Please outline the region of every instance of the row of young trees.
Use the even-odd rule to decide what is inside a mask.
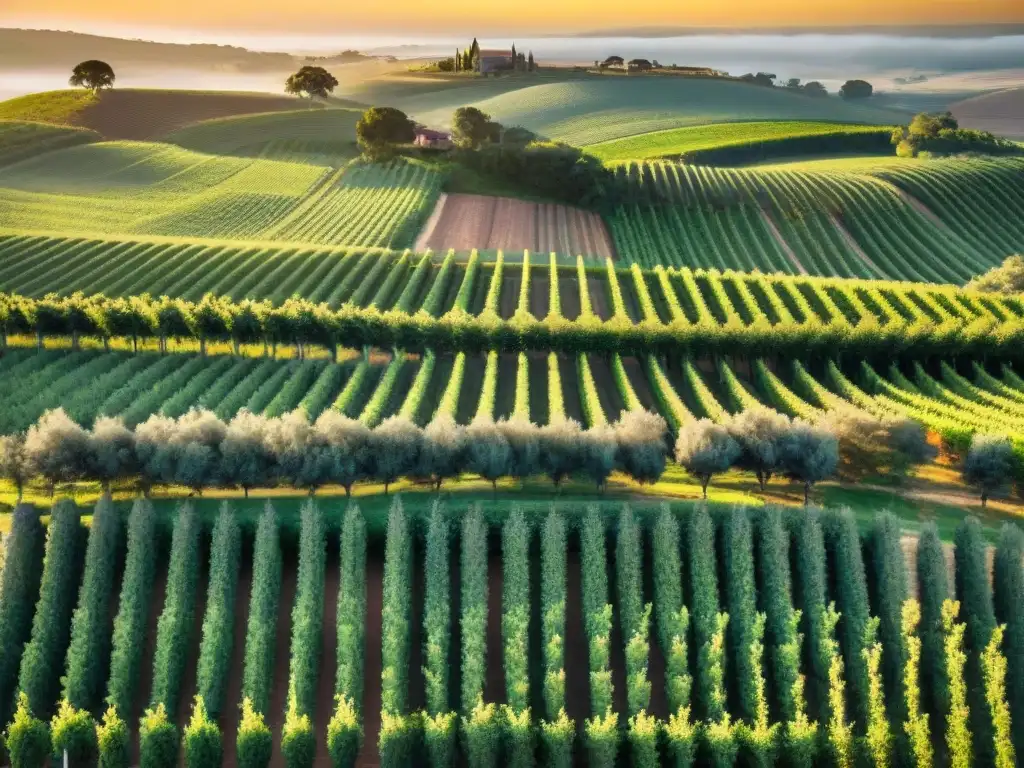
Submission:
[[[226,423],[208,410],[192,409],[176,419],[156,413],[131,431],[119,418],[102,417],[87,431],[59,409],[46,412],[26,433],[0,437],[0,476],[16,485],[20,495],[29,480],[43,478],[52,492],[57,484],[88,480],[101,482],[104,488],[133,481],[145,492],[158,485],[181,485],[197,493],[211,487],[254,488],[285,484],[313,492],[325,485],[341,485],[349,495],[355,482],[381,482],[385,488],[403,476],[429,482],[438,490],[444,481],[473,472],[496,486],[499,479],[546,475],[557,485],[570,476],[584,476],[602,487],[616,469],[643,483],[656,482],[665,470],[665,420],[647,411],[626,411],[616,423],[585,431],[571,418],[540,427],[522,418],[495,421],[484,414],[468,425],[458,425],[452,417],[443,413],[422,428],[402,414],[389,417],[372,428],[335,410],[326,411],[312,424],[301,408],[278,418],[242,411]]]
[[[504,321],[495,311],[476,315],[454,310],[436,318],[424,310],[414,314],[347,303],[336,309],[293,296],[276,307],[268,300],[233,300],[208,294],[197,302],[145,295],[123,298],[76,294],[65,297],[49,295],[38,300],[13,294],[0,294],[0,347],[10,334],[35,334],[41,343],[47,337],[69,337],[74,348],[82,337],[131,339],[135,350],[139,340],[155,340],[164,352],[169,339],[195,339],[204,353],[209,341],[235,344],[294,345],[301,358],[307,345],[321,346],[336,353],[338,346],[475,351],[540,349],[567,352],[679,355],[687,352],[763,356],[768,349],[802,359],[817,351],[834,353],[836,348],[871,355],[905,349],[919,356],[1015,352],[1024,340],[1024,322],[1015,317],[916,323],[911,335],[901,323],[880,324],[867,317],[854,326],[842,318],[829,322],[719,323],[711,316],[690,323],[681,309],[668,324],[649,319],[634,324],[626,314],[603,321],[591,311],[572,321],[556,315],[539,320],[524,312]],[[539,186],[554,184],[553,176],[569,189],[584,193],[589,183],[575,184],[593,171],[578,156],[578,151],[558,145],[533,144],[519,152],[468,152],[469,161],[485,172],[522,172]]]

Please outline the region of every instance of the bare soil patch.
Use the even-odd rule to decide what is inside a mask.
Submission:
[[[1013,139],[1024,139],[1024,87],[1015,87],[973,97],[953,104],[950,108],[962,127],[986,131]]]
[[[623,408],[623,402],[607,359],[599,355],[589,354],[588,358],[591,370],[596,386],[601,406],[609,423],[618,420]]]
[[[377,745],[380,725],[382,653],[382,615],[383,561],[382,552],[370,551],[367,556],[366,573],[366,628],[364,652],[364,689],[362,707],[364,738],[356,764],[361,768],[375,767],[379,765],[379,755]]]
[[[629,381],[634,391],[644,408],[656,413],[657,409],[656,399],[653,395],[644,367],[636,357],[623,357],[622,362]]]
[[[460,390],[459,404],[457,410],[456,421],[461,424],[468,424],[473,420],[478,408],[486,365],[486,357],[481,354],[467,354],[462,386]]]
[[[434,251],[483,249],[499,249],[510,252],[527,250],[544,254],[551,252],[605,258],[616,258],[611,238],[600,216],[590,211],[549,203],[538,203],[511,198],[461,194],[451,194],[440,200],[417,241],[417,249],[430,248]]]
[[[559,298],[562,315],[569,320],[575,320],[579,317],[581,306],[578,277],[574,274],[569,272],[559,272],[558,280],[559,286]]]
[[[486,676],[484,686],[484,701],[501,704],[507,702],[505,676],[503,658],[502,616],[503,565],[500,548],[490,552],[488,556],[488,595]]]
[[[499,299],[499,312],[502,318],[506,320],[513,316],[517,310],[522,278],[522,270],[516,265],[506,265],[503,272],[501,289]]]
[[[546,354],[531,351],[528,355],[529,369],[529,389],[531,420],[533,423],[543,425],[548,423],[549,404],[548,397],[548,360]]]
[[[600,319],[606,321],[612,317],[612,306],[609,294],[609,287],[606,280],[603,275],[588,274],[587,279],[587,284],[593,311]]]
[[[513,353],[500,353],[498,364],[498,384],[496,393],[494,418],[496,420],[510,416],[515,406],[515,400],[517,384],[518,355]]]
[[[530,278],[529,303],[529,310],[534,317],[539,320],[543,320],[548,315],[550,304],[550,282],[549,277],[538,270],[532,270]]]
[[[117,89],[102,91],[96,100],[76,114],[72,120],[73,124],[92,129],[109,139],[150,140],[200,121],[242,115],[301,109],[303,104],[293,97],[254,93],[210,92],[196,92],[172,90]]]
[[[564,409],[566,417],[573,419],[582,424],[584,423],[581,402],[579,394],[579,379],[575,357],[560,354],[558,359],[560,376],[563,392]]]

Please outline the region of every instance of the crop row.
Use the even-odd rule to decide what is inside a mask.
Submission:
[[[425,530],[412,525],[397,498],[387,519],[382,618],[381,727],[377,737],[383,765],[405,765],[421,732],[431,765],[445,764],[460,750],[473,765],[533,764],[540,747],[549,764],[570,765],[573,751],[585,751],[590,765],[610,766],[626,755],[640,765],[686,764],[706,750],[718,765],[732,765],[741,754],[762,764],[810,764],[818,755],[869,754],[874,765],[896,765],[901,750],[932,749],[935,759],[1011,765],[1024,707],[1021,670],[1005,662],[1024,646],[1024,533],[1008,523],[999,535],[990,582],[986,536],[978,521],[968,517],[955,532],[955,585],[935,526],[928,523],[908,546],[894,517],[882,512],[860,532],[851,513],[706,508],[621,510],[615,519],[594,507],[584,512],[554,507],[546,516],[475,508],[451,526],[447,508],[435,503]],[[267,766],[271,741],[279,737],[289,765],[310,766],[318,743],[326,741],[335,766],[353,765],[359,750],[365,641],[366,528],[356,507],[342,516],[339,557],[338,706],[328,724],[312,710],[324,599],[325,525],[323,512],[310,503],[301,512],[297,590],[292,615],[288,713],[279,734],[272,734],[252,704],[248,646],[238,754],[246,766]],[[13,520],[2,577],[5,610],[38,615],[52,607],[58,568],[72,602],[91,569],[72,559],[53,562],[69,537],[83,542],[86,534],[75,505],[61,501],[55,511],[44,561],[38,512],[23,505]],[[160,679],[170,655],[157,653],[152,708],[142,720],[142,759],[154,759],[159,749],[177,753],[179,741],[165,699],[178,696],[182,677]],[[182,568],[198,553],[198,518],[186,505],[175,520],[163,617],[182,606]],[[54,711],[60,667],[39,669],[11,728]],[[238,553],[237,522],[225,507],[211,535],[210,593],[224,585],[216,570]],[[203,745],[220,750],[222,737],[200,696],[182,742],[189,760]],[[259,522],[253,565],[270,565],[267,586],[274,589],[279,536],[273,509],[268,509]],[[576,675],[589,668],[590,699],[575,713],[585,721],[579,739],[566,710],[565,679],[568,664]],[[47,642],[60,657],[73,645],[38,626],[18,659],[31,667],[37,646]],[[128,562],[154,512],[143,500],[129,517]],[[454,540],[461,555],[458,622],[449,614],[449,564]],[[417,599],[411,554],[419,536],[426,535],[425,589]],[[426,645],[422,672],[409,665],[414,616],[421,616]],[[488,700],[485,677],[500,665],[506,685],[502,707]],[[499,658],[488,657],[487,626],[498,610],[504,640]],[[43,574],[40,598],[12,603],[20,584]],[[409,708],[410,679],[423,674],[427,710]],[[498,561],[503,571],[501,605],[487,601],[490,575]],[[567,567],[567,526],[579,530],[580,560]],[[76,709],[63,707],[54,721],[54,740],[72,738],[62,729]],[[586,653],[565,654],[565,642],[582,630]],[[578,600],[583,626],[568,627],[565,607]],[[501,551],[488,548],[489,525],[501,520]],[[131,570],[121,584],[121,602],[140,585]],[[454,706],[446,680],[457,672],[463,688]],[[653,690],[664,691],[667,713],[653,715]],[[254,581],[251,620],[268,592]],[[657,642],[666,663],[651,668],[651,642]],[[168,622],[157,626],[157,647],[166,647]],[[455,631],[461,633],[461,658],[450,654]],[[532,568],[535,537],[540,537],[540,569]],[[540,636],[544,651],[537,660],[527,651]],[[250,631],[245,638],[265,654],[267,646]],[[144,628],[129,641],[140,648],[146,641]],[[86,660],[68,651],[67,664],[77,667]],[[91,529],[88,537],[105,540],[110,531]],[[101,739],[99,750],[108,757],[113,743]],[[614,590],[610,589],[609,561],[614,563]],[[47,684],[53,698],[39,698]]]

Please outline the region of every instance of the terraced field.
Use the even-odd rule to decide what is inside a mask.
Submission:
[[[1012,159],[993,161],[941,161],[865,168],[864,172],[814,171],[782,165],[766,170],[712,168],[657,162],[624,164],[616,171],[628,200],[609,219],[620,257],[647,266],[666,264],[821,275],[962,283],[1024,247],[1024,230],[1016,213],[1024,204],[1024,183],[1020,173],[1024,162]]]

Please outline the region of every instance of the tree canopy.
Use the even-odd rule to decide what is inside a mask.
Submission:
[[[358,144],[364,153],[371,157],[385,155],[395,145],[413,142],[415,125],[404,112],[392,107],[370,107],[358,121],[356,128]]]
[[[96,91],[105,88],[112,88],[116,78],[115,74],[111,66],[105,62],[98,60],[89,60],[75,65],[68,83],[74,87],[84,87]]]
[[[286,93],[302,96],[325,98],[338,86],[338,80],[323,67],[306,65],[302,67],[287,79],[285,87]]]
[[[455,112],[453,117],[452,138],[456,145],[463,148],[477,149],[485,143],[499,141],[501,129],[501,125],[491,120],[491,116],[474,107],[460,107]]]
[[[1016,254],[1006,258],[1001,265],[993,268],[970,281],[966,286],[969,289],[987,292],[1010,294],[1024,293],[1024,255]]]
[[[873,87],[869,82],[862,80],[847,80],[840,89],[840,95],[845,99],[854,99],[867,98],[873,95]]]

